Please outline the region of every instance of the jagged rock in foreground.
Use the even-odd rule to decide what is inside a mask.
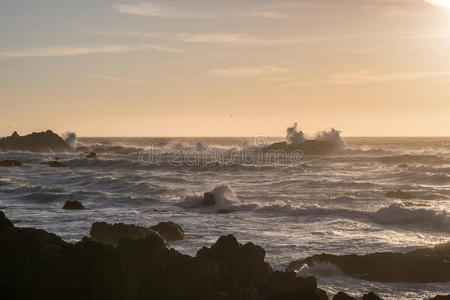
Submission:
[[[122,223],[110,224],[103,222],[95,222],[92,226],[90,232],[90,237],[95,241],[101,242],[110,245],[117,246],[122,239],[142,239],[150,235],[161,235],[163,239],[169,241],[182,240],[186,239],[185,233],[180,225],[172,222],[161,222],[158,224],[149,228]]]
[[[149,228],[156,231],[161,235],[168,241],[184,240],[186,237],[184,232],[181,226],[173,222],[161,222],[156,225]]]
[[[125,239],[129,239],[136,240],[143,239],[149,236],[153,236],[155,235],[160,236],[159,233],[153,230],[140,226],[121,223],[109,224],[105,222],[95,222],[91,227],[90,234],[90,238],[94,241],[100,242],[108,245],[117,246],[121,240]]]
[[[30,135],[21,136],[14,132],[11,136],[0,139],[0,151],[25,151],[41,153],[50,152],[68,152],[72,151],[69,145],[60,137],[56,134],[50,130],[46,130],[48,131],[43,132],[28,134]]]
[[[398,190],[396,191],[390,191],[385,194],[385,198],[404,199],[413,199],[417,197],[409,193]]]
[[[22,166],[24,165],[20,162],[16,160],[1,160],[0,163],[0,167],[17,167]]]
[[[393,253],[389,252],[383,253],[375,253],[361,256],[357,255],[344,255],[340,256],[327,254],[314,255],[303,260],[294,261],[288,266],[287,270],[296,270],[305,264],[310,265],[317,263],[330,263],[338,267],[346,275],[370,281],[387,282],[445,282],[450,281],[450,242],[443,244],[437,245],[433,248],[419,249],[406,253]]]
[[[332,299],[333,300],[356,300],[356,298],[352,297],[347,294],[343,292],[339,292],[339,293],[335,295]]]
[[[335,145],[332,143],[327,141],[307,140],[302,143],[297,144],[295,143],[291,143],[283,142],[275,143],[263,148],[263,152],[267,153],[268,152],[276,152],[291,153],[296,151],[301,152],[306,155],[324,155],[332,153],[335,149]]]
[[[148,235],[143,239],[135,240],[129,239],[121,240],[116,248],[84,238],[76,244],[66,243],[57,236],[44,231],[31,228],[17,228],[0,212],[0,288],[2,299],[63,299],[67,300],[78,299],[114,300],[119,299],[248,299],[277,299],[322,300],[329,299],[324,292],[317,288],[316,281],[313,277],[304,278],[296,276],[294,272],[274,272],[265,260],[265,253],[262,248],[251,243],[242,245],[232,236],[221,237],[211,248],[202,248],[195,257],[187,256],[168,248],[163,238],[156,234]]]

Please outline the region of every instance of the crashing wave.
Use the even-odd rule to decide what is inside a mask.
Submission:
[[[217,186],[209,193],[214,194],[215,204],[211,206],[215,209],[233,209],[238,208],[242,206],[242,202],[239,200],[234,191],[228,184],[222,184]],[[185,196],[177,205],[184,208],[198,208],[203,207],[204,195],[198,194]]]
[[[298,124],[296,123],[295,122],[292,126],[287,128],[287,134],[286,138],[287,142],[296,144],[300,144],[304,142],[306,140],[304,135],[303,131],[297,129]]]
[[[394,204],[380,209],[374,213],[374,217],[377,222],[381,224],[413,224],[431,226],[435,228],[450,232],[450,216],[446,211],[442,211],[438,212],[433,210],[423,209],[410,209],[398,204]]]
[[[77,137],[76,133],[72,132],[65,132],[62,136],[62,137],[67,144],[73,149],[76,148],[77,141]]]

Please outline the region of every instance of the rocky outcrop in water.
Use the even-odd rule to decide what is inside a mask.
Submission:
[[[267,153],[268,152],[282,152],[284,153],[301,152],[306,155],[324,155],[332,153],[335,149],[335,145],[331,142],[325,141],[307,140],[301,143],[291,143],[283,142],[275,143],[263,148],[263,152]]]
[[[216,202],[214,194],[211,192],[205,192],[204,195],[203,199],[200,205],[200,206],[204,207],[208,207],[216,205]]]
[[[398,190],[396,191],[390,191],[385,194],[385,198],[404,199],[412,199],[416,198],[415,196],[409,193]]]
[[[1,160],[0,163],[0,167],[19,167],[24,165],[20,162],[16,160]]]
[[[23,136],[18,135],[15,131],[11,136],[0,139],[0,151],[25,151],[41,153],[50,152],[70,152],[71,150],[70,146],[60,137],[56,134],[50,130],[46,130],[48,131],[38,133],[34,132],[31,134]]]
[[[81,202],[74,200],[76,201],[72,201],[68,200],[69,201],[66,201],[63,207],[63,209],[70,210],[81,210],[85,209],[85,208]]]
[[[94,159],[98,158],[96,153],[94,152],[89,153],[86,157],[88,159]]]
[[[64,167],[66,166],[62,163],[56,160],[51,160],[53,161],[48,161],[47,164],[51,167],[59,168]]]
[[[437,245],[433,248],[419,249],[406,253],[393,253],[389,252],[383,253],[376,253],[365,255],[344,255],[340,256],[327,254],[314,255],[305,259],[292,262],[287,269],[294,270],[300,269],[305,264],[312,266],[316,263],[330,263],[336,266],[346,275],[370,281],[387,282],[445,282],[450,281],[450,241],[444,244]]]

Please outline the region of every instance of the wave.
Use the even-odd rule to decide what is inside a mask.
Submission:
[[[446,174],[432,174],[434,175],[422,176],[413,180],[414,182],[424,184],[442,185],[446,185],[450,184],[450,176]]]
[[[344,275],[340,269],[336,266],[332,264],[328,263],[315,263],[311,266],[310,266],[306,264],[304,265],[298,270],[297,275],[303,276],[304,277],[313,276],[317,278],[330,277],[338,277],[342,278]]]
[[[346,145],[344,141],[341,136],[341,131],[334,128],[332,128],[328,131],[319,131],[313,139],[317,141],[323,141],[331,143],[334,147],[334,151],[341,151],[345,149]],[[287,128],[286,133],[286,141],[289,143],[300,144],[306,141],[305,135],[302,131],[298,129],[298,124],[294,123],[292,126]]]
[[[62,136],[62,137],[67,144],[73,149],[76,148],[77,141],[77,137],[76,133],[72,132],[65,132]]]
[[[377,211],[373,214],[374,218],[378,223],[383,224],[414,224],[421,225],[430,226],[436,229],[440,229],[450,233],[450,215],[445,211],[437,211],[425,209],[410,209],[397,204],[393,204],[388,207],[382,208]]]
[[[389,164],[422,163],[432,163],[430,164],[441,162],[443,158],[441,156],[433,155],[404,154],[400,155],[393,155],[377,157],[373,158],[377,161],[381,163]]]
[[[243,203],[239,200],[234,191],[228,184],[222,184],[215,187],[210,193],[212,193],[216,202],[214,206],[207,208],[216,210],[219,209],[239,209],[243,207]],[[186,195],[177,205],[184,208],[198,208],[202,207],[202,203],[204,199],[204,195],[200,194],[195,194],[191,195]]]
[[[243,203],[236,195],[235,191],[227,184],[222,184],[217,186],[210,192],[214,194],[216,205],[204,209],[213,212],[221,208],[230,209],[237,211],[253,211],[263,213],[267,213],[316,218],[321,217],[338,217],[357,220],[373,222],[382,225],[409,225],[430,227],[439,231],[450,232],[450,215],[445,211],[437,211],[429,209],[417,208],[410,208],[397,204],[393,204],[373,212],[355,210],[344,208],[331,208],[315,205],[299,207],[281,202],[262,205],[255,203]],[[177,205],[184,208],[201,208],[204,196],[200,194],[186,195]],[[335,198],[338,201],[354,201],[353,197],[344,196]]]
[[[130,146],[116,145],[115,145],[94,144],[90,145],[78,145],[76,149],[79,152],[90,152],[103,153],[116,154],[125,155],[137,153],[143,150],[142,148]]]

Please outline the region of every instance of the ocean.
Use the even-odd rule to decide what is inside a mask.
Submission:
[[[70,139],[77,152],[64,154],[58,153],[39,154],[20,152],[0,153],[0,159],[16,159],[25,163],[24,168],[0,168],[0,208],[17,226],[39,228],[59,235],[66,241],[75,242],[88,235],[92,223],[97,221],[120,222],[148,226],[169,220],[180,224],[188,236],[187,240],[170,243],[182,253],[193,255],[203,246],[209,246],[224,234],[234,234],[241,243],[250,241],[260,245],[266,250],[266,259],[276,269],[284,269],[291,261],[319,253],[342,254],[364,254],[383,251],[405,252],[422,247],[430,247],[450,240],[450,138],[344,138],[345,148],[331,155],[323,156],[294,156],[265,158],[257,155],[260,146],[283,140],[283,138],[250,137],[246,138],[76,138]],[[366,293],[371,290],[386,299],[420,299],[450,292],[449,283],[381,283],[364,281],[345,277],[335,266],[323,264],[298,270],[302,275],[311,274],[317,277],[319,286],[332,294],[341,291]],[[415,195],[416,199],[403,200],[386,198],[385,193],[394,190],[402,190]],[[61,208],[66,200],[79,200],[87,209],[82,211],[66,211]],[[217,203],[215,207],[198,207],[205,191],[214,193]],[[57,156],[66,168],[52,168],[42,163]],[[98,159],[85,159],[86,154],[91,151],[97,152]],[[228,214],[217,214],[218,209],[233,210]]]

